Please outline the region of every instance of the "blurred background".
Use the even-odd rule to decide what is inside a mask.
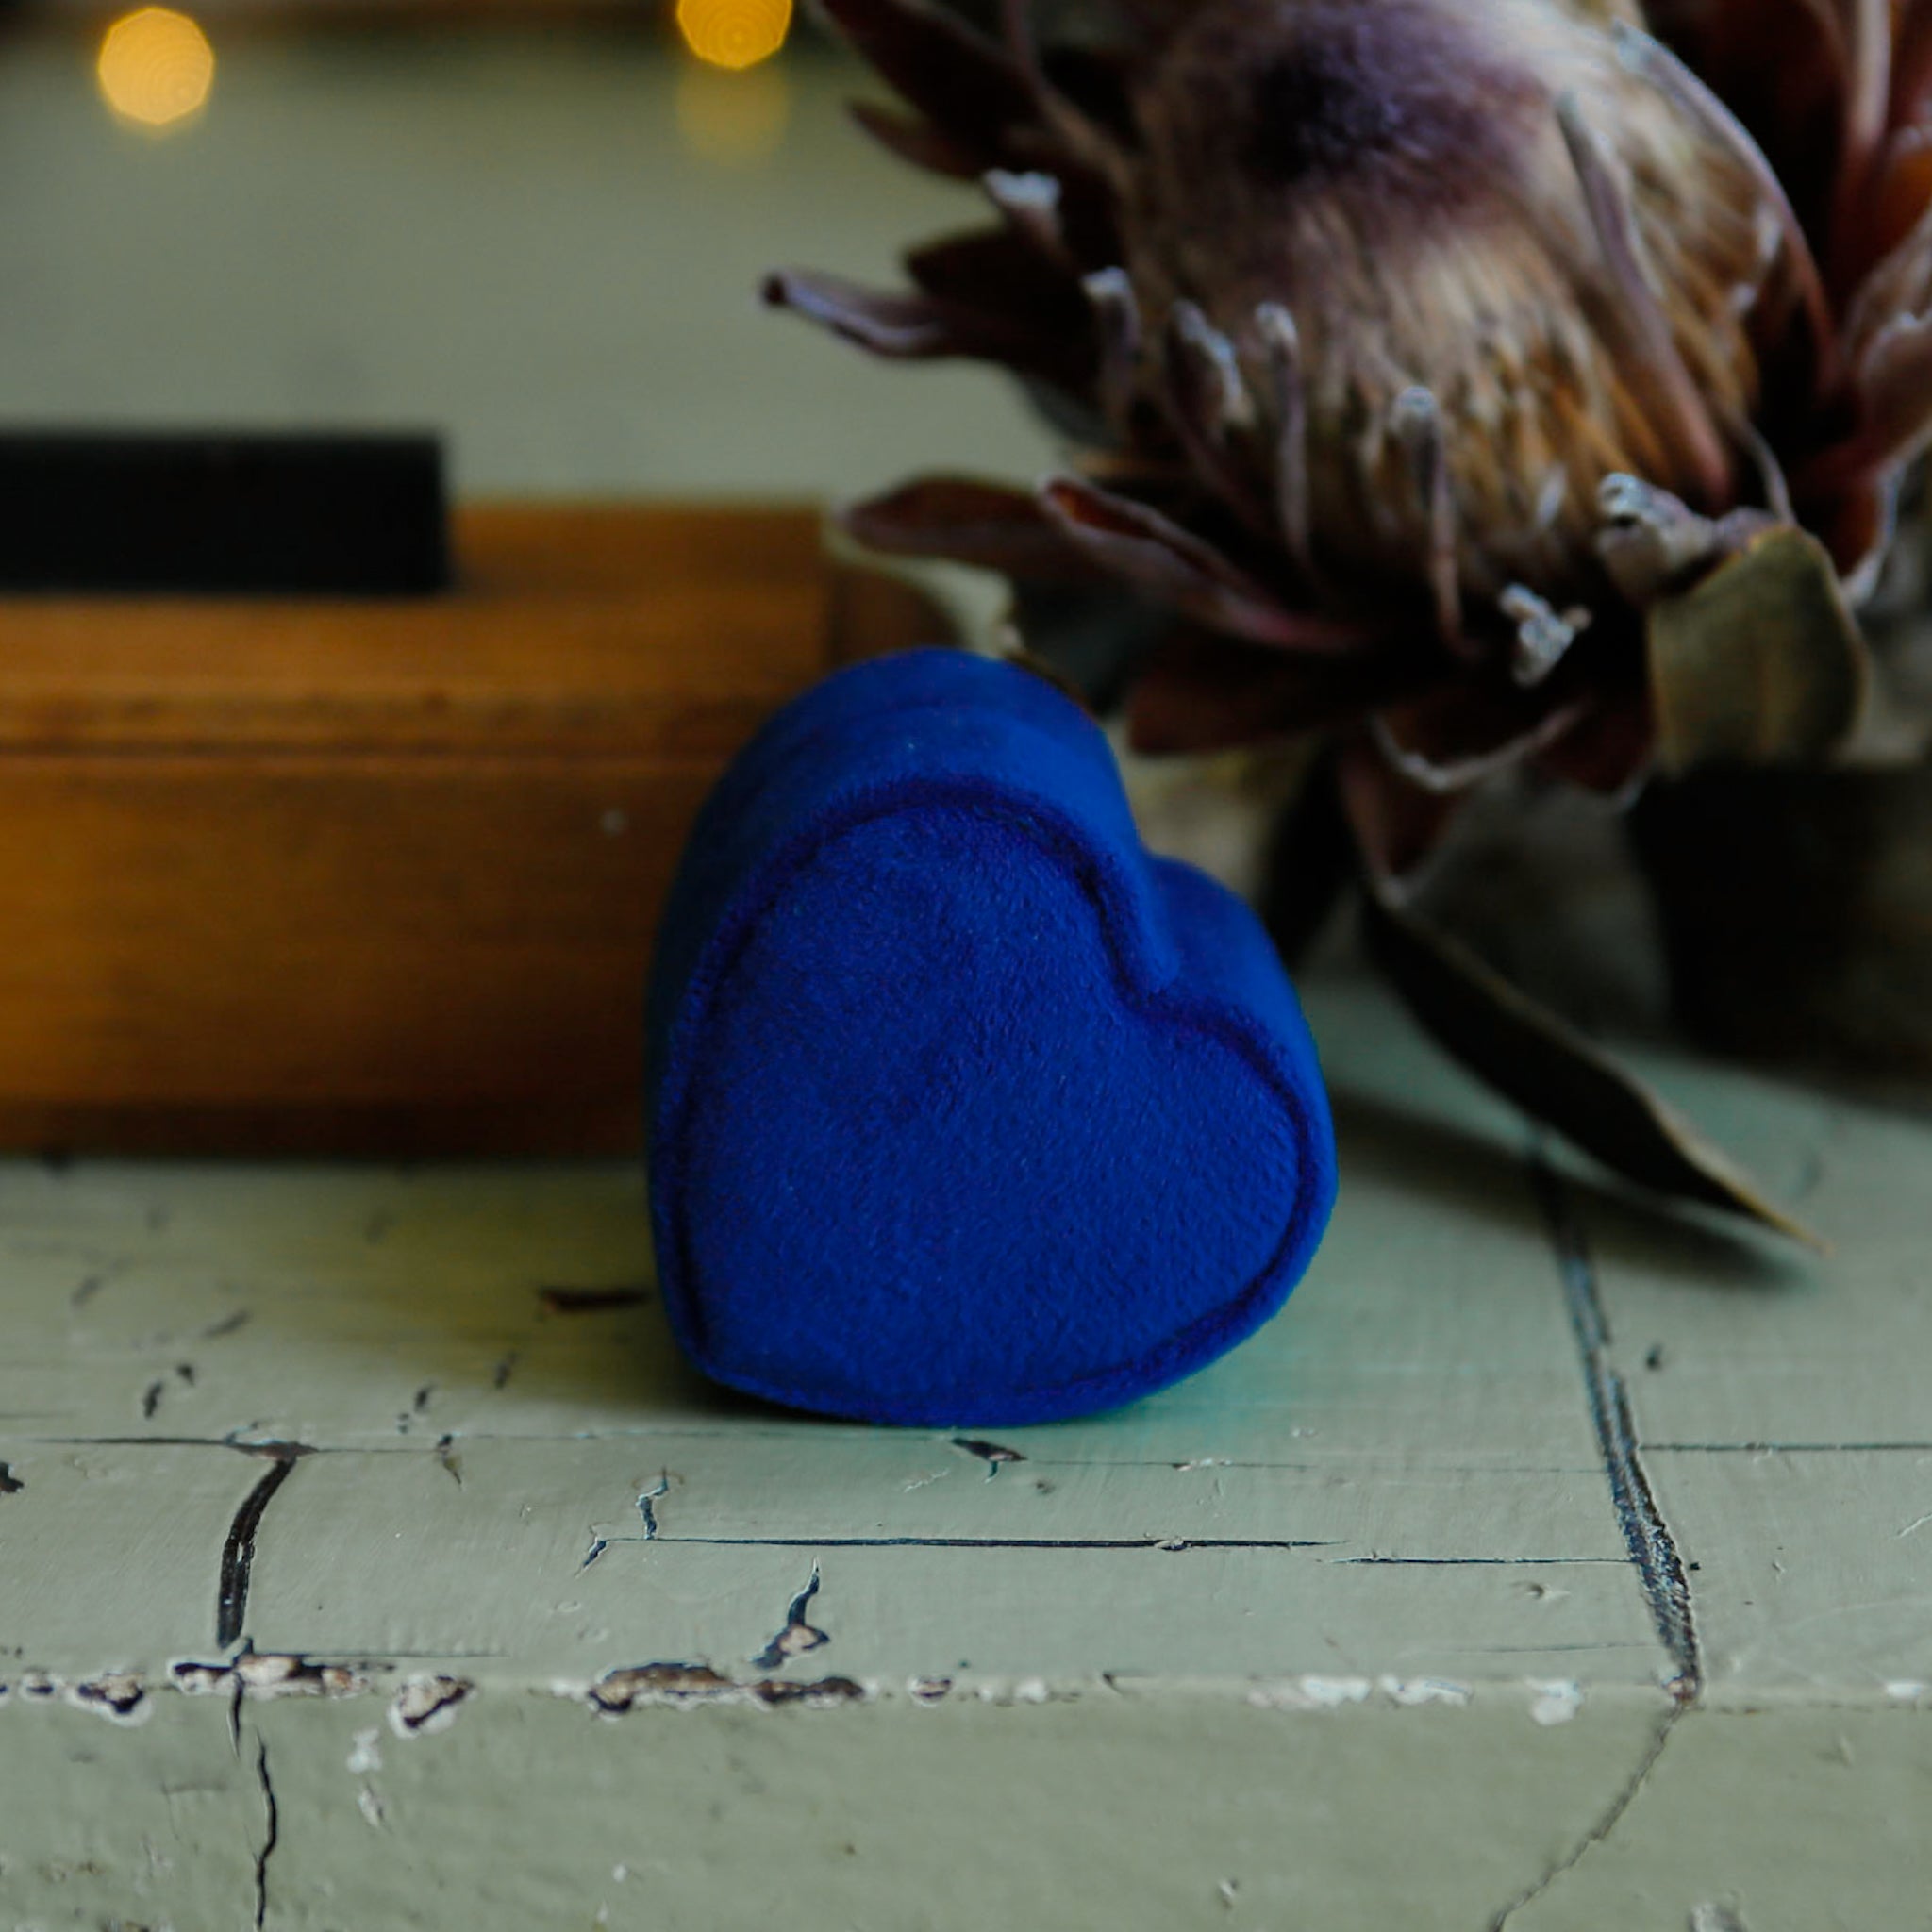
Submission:
[[[1024,478],[1042,468],[1049,444],[1006,383],[981,369],[885,368],[758,304],[760,273],[789,263],[890,280],[899,247],[979,218],[973,191],[924,179],[886,158],[845,118],[844,101],[879,89],[786,0],[211,0],[177,8],[99,7],[83,0],[0,0],[0,418],[11,425],[421,427],[444,433],[458,494],[827,496],[880,486],[931,462]]]

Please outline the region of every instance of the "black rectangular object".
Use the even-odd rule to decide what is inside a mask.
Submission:
[[[441,443],[434,436],[408,434],[54,432],[0,433],[0,591],[408,597],[435,592],[449,583],[448,522]]]

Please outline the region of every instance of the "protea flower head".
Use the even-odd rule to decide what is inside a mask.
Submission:
[[[875,545],[1000,565],[1019,578],[1118,578],[1177,620],[1135,695],[1136,734],[1148,747],[1200,748],[1351,720],[1366,724],[1392,773],[1442,793],[1518,757],[1613,791],[1665,757],[1826,755],[1849,737],[1862,705],[1863,657],[1847,611],[1875,582],[1902,473],[1932,428],[1932,130],[1918,120],[1932,87],[1932,8],[1919,0],[1121,0],[1072,11],[1007,1],[1000,40],[916,0],[824,0],[830,17],[917,111],[860,110],[885,144],[922,166],[981,182],[997,225],[910,255],[911,292],[877,295],[808,273],[774,275],[767,294],[885,356],[984,358],[1019,371],[1074,436],[1074,462],[1032,493],[940,476],[857,508],[853,527]],[[1802,579],[1814,637],[1778,645],[1781,714],[1750,716],[1764,646],[1710,641],[1707,624],[1656,613],[1771,538],[1761,575],[1783,608]]]
[[[1624,796],[1657,764],[1838,759],[1884,737],[1858,608],[1876,588],[1907,470],[1932,437],[1932,0],[1002,0],[989,31],[930,0],[820,0],[826,14],[912,109],[859,108],[862,124],[905,160],[980,186],[993,221],[908,255],[909,291],[880,294],[804,271],[774,275],[766,294],[890,358],[978,358],[1018,372],[1072,441],[1068,467],[1032,491],[938,475],[853,509],[850,527],[875,547],[998,566],[1018,580],[1124,586],[1163,619],[1127,691],[1133,735],[1143,749],[1207,750],[1321,729],[1396,976],[1427,1024],[1499,1085],[1639,1178],[1740,1206],[1735,1180],[1657,1115],[1647,1097],[1406,918],[1397,883],[1479,778],[1519,765]],[[1619,1152],[1592,1124],[1616,1113],[1631,1127]]]

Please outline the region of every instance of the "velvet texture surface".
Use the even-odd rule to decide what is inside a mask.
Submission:
[[[1274,952],[1249,908],[1198,871],[1144,851],[1104,735],[1075,706],[1031,674],[952,650],[879,659],[839,674],[773,721],[729,771],[701,814],[665,914],[647,1014],[652,1205],[661,1288],[675,1337],[696,1365],[724,1385],[794,1407],[867,1421],[944,1426],[1045,1422],[1118,1405],[1199,1369],[1277,1310],[1315,1251],[1334,1197],[1334,1141],[1313,1044]]]

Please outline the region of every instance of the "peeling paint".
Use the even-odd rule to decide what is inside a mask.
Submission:
[[[1533,1700],[1530,1708],[1530,1717],[1539,1726],[1550,1727],[1570,1722],[1578,1714],[1585,1701],[1582,1686],[1573,1680],[1532,1682]]]
[[[677,1705],[716,1700],[732,1695],[740,1687],[708,1665],[681,1662],[660,1662],[611,1671],[591,1687],[588,1695],[594,1707],[608,1714],[621,1714],[644,1704]]]
[[[1712,1902],[1698,1905],[1690,1914],[1688,1932],[1749,1932],[1740,1913],[1726,1904]]]
[[[139,1673],[124,1671],[108,1673],[66,1687],[66,1700],[77,1707],[90,1710],[129,1728],[144,1724],[152,1717],[154,1707],[147,1694],[144,1679]]]
[[[868,1700],[873,1692],[852,1679],[834,1676],[806,1683],[766,1678],[747,1682],[729,1678],[706,1663],[662,1662],[610,1671],[583,1692],[594,1712],[613,1718],[648,1706],[684,1707],[723,1704],[754,1704],[773,1707],[791,1705],[823,1706]]]
[[[170,1678],[177,1690],[188,1695],[237,1693],[255,1699],[304,1696],[341,1697],[363,1693],[371,1688],[368,1676],[357,1669],[341,1663],[319,1663],[297,1654],[242,1652],[231,1663],[221,1664],[184,1660],[170,1665]]]
[[[823,1648],[832,1641],[826,1631],[808,1621],[807,1611],[821,1589],[821,1572],[815,1562],[807,1585],[791,1599],[783,1626],[761,1651],[748,1659],[755,1669],[770,1672],[781,1669],[791,1658]]]
[[[410,1677],[391,1699],[388,1712],[391,1727],[396,1736],[404,1739],[446,1731],[454,1724],[458,1707],[475,1692],[475,1686],[467,1679],[440,1674]]]
[[[1473,1697],[1472,1686],[1445,1679],[1429,1677],[1405,1680],[1384,1675],[1379,1681],[1378,1688],[1397,1706],[1410,1708],[1437,1705],[1462,1707],[1470,1704]]]
[[[1375,1685],[1366,1677],[1336,1677],[1322,1675],[1305,1675],[1294,1678],[1251,1686],[1245,1701],[1257,1709],[1306,1712],[1333,1710],[1367,1703]]]
[[[980,1439],[960,1437],[952,1439],[953,1446],[987,1464],[986,1480],[991,1481],[997,1477],[1003,1466],[1024,1462],[1027,1459],[1024,1454],[1002,1444]]]
[[[841,1676],[829,1676],[811,1682],[792,1682],[775,1679],[758,1680],[748,1687],[751,1696],[759,1704],[772,1707],[790,1705],[823,1707],[867,1701],[870,1694],[864,1686],[853,1679]]]
[[[351,1774],[362,1775],[381,1771],[383,1762],[379,1748],[381,1733],[379,1727],[370,1727],[354,1732],[351,1750],[345,1761],[345,1767]]]

